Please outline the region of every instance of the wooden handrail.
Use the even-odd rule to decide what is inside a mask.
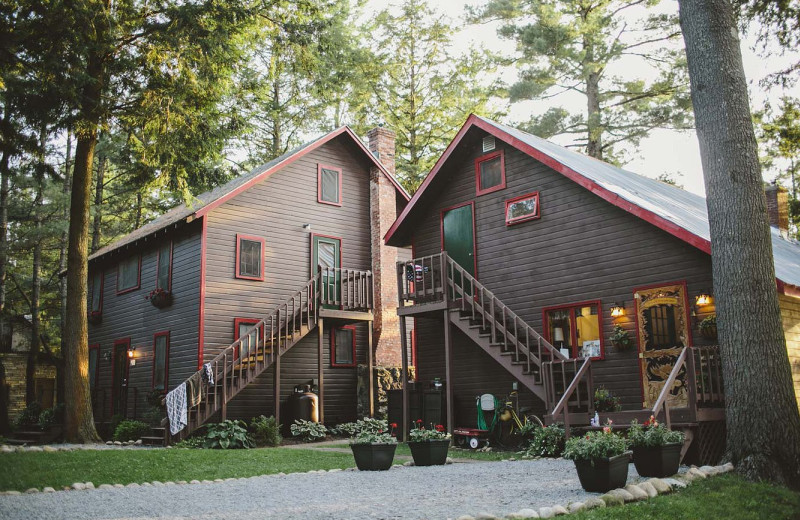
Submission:
[[[690,347],[684,347],[673,368],[660,393],[658,398],[652,408],[651,413],[656,418],[664,407],[665,411],[665,416],[667,428],[671,428],[671,422],[669,410],[669,405],[667,400],[669,393],[677,378],[679,372],[685,363]],[[689,402],[690,407],[695,405],[696,403]],[[689,385],[694,384],[693,380],[688,382]]]
[[[568,439],[570,435],[569,416],[569,410],[565,408],[569,400],[588,371],[591,365],[591,357],[585,359],[579,370],[576,372],[575,376],[550,415],[555,419],[563,410],[564,416],[565,435]]]

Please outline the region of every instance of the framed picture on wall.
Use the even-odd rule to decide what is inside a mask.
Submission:
[[[600,340],[592,340],[590,341],[584,341],[582,345],[581,357],[585,358],[592,357],[599,357],[601,352]]]

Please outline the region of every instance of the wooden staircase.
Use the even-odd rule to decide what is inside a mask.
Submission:
[[[337,317],[351,313],[370,313],[373,306],[373,277],[371,272],[339,268],[322,268],[305,285],[248,330],[237,340],[222,350],[206,364],[210,366],[214,380],[213,384],[202,383],[200,403],[188,409],[187,418],[188,424],[176,435],[171,436],[168,419],[162,420],[164,445],[187,437],[217,414],[223,421],[227,414],[227,404],[268,368],[274,367],[279,371],[281,357],[308,334],[317,328],[320,321],[328,313]],[[280,407],[279,380],[276,376],[275,406],[277,411]],[[203,367],[181,384],[187,384],[187,397],[189,379],[203,379]]]

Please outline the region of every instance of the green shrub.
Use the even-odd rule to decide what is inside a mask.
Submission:
[[[354,437],[363,432],[373,433],[377,433],[381,431],[387,431],[389,426],[386,420],[376,419],[365,417],[364,419],[353,422],[340,424],[330,430],[332,434],[340,435],[348,437]]]
[[[609,458],[623,454],[627,448],[627,441],[621,436],[613,432],[609,429],[604,429],[604,431],[597,431],[589,432],[582,436],[571,437],[566,443],[565,449],[563,455],[564,459],[577,460],[591,460],[599,458]]]
[[[641,425],[635,420],[631,422],[631,426],[628,432],[628,442],[630,446],[643,447],[650,447],[661,446],[672,443],[683,443],[685,436],[683,432],[669,430],[663,425],[658,423],[652,415],[650,419]]]
[[[614,397],[611,392],[601,386],[595,390],[594,397],[594,407],[597,412],[614,412],[622,410],[619,397]]]
[[[20,413],[15,422],[15,428],[18,429],[22,427],[29,426],[38,425],[39,417],[42,410],[40,404],[36,402],[31,403]]]
[[[537,427],[532,430],[529,445],[526,451],[526,455],[538,457],[560,457],[564,450],[566,441],[565,430],[561,425],[553,425],[542,427]]]
[[[268,418],[263,415],[252,419],[249,429],[256,446],[276,446],[280,445],[282,438],[280,431],[281,424],[278,424],[274,416]]]
[[[56,424],[56,413],[54,409],[46,409],[41,412],[38,419],[38,425],[41,430],[48,430],[52,425]]]
[[[113,436],[113,432],[115,432],[120,423],[126,419],[120,414],[115,414],[111,416],[109,421],[110,425],[109,426],[109,433]]]
[[[294,437],[298,437],[307,442],[311,442],[324,439],[327,433],[327,429],[323,424],[305,420],[295,420],[289,429]]]
[[[146,423],[134,420],[123,420],[115,429],[113,436],[113,440],[123,442],[133,440],[137,440],[151,432],[151,427]]]
[[[246,425],[243,421],[235,420],[226,420],[219,423],[208,425],[204,443],[204,448],[219,449],[246,449],[256,446],[246,429]]]
[[[205,436],[192,436],[178,442],[173,445],[176,448],[203,449],[205,441]]]

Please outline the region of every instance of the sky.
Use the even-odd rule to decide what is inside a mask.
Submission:
[[[641,142],[631,161],[623,166],[627,169],[646,176],[655,177],[665,173],[672,177],[688,191],[703,195],[704,191],[699,147],[695,131],[655,130]],[[744,35],[742,42],[743,61],[751,98],[751,108],[758,111],[768,99],[775,103],[784,95],[800,96],[800,86],[784,92],[776,89],[767,92],[759,86],[759,81],[771,73],[780,70],[790,63],[800,60],[800,51],[782,56],[765,58],[754,51],[755,40],[752,36]],[[474,45],[481,45],[493,51],[509,56],[515,52],[514,43],[499,38],[496,34],[496,25],[481,25],[462,29],[457,36],[454,48],[457,52],[464,52]],[[573,98],[563,98],[553,101],[524,102],[512,105],[506,122],[526,121],[535,113],[541,113],[551,106],[561,105],[571,111],[580,111],[585,105],[585,98],[578,96]],[[463,19],[465,0],[430,0],[430,4],[460,27],[464,25]],[[369,0],[366,6],[367,17],[387,7],[387,2],[379,0]],[[663,11],[677,13],[678,1],[664,0],[658,8]],[[570,144],[570,137],[563,136],[552,139],[562,145]],[[621,75],[628,75],[624,63],[621,70],[615,71]],[[771,180],[772,175],[765,171],[765,180]],[[483,2],[471,0],[470,4],[475,5]],[[634,70],[634,63],[626,65]],[[677,44],[683,46],[683,41],[679,40]],[[630,16],[635,18],[635,11]]]

